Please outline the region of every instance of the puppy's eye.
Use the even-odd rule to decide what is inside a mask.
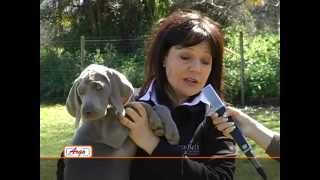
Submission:
[[[95,89],[99,91],[102,90],[103,87],[101,87],[103,86],[97,83],[94,84]]]

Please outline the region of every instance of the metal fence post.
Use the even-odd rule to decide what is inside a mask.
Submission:
[[[81,50],[80,65],[80,70],[82,71],[84,68],[85,54],[85,36],[82,35],[80,41]]]
[[[244,106],[245,104],[245,97],[244,80],[244,65],[245,67],[244,61],[244,57],[243,40],[243,34],[241,30],[240,35],[240,52],[241,58],[240,75],[241,91],[241,105]]]

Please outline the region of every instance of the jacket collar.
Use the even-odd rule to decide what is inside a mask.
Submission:
[[[148,90],[146,92],[139,100],[148,101],[152,101],[155,105],[159,105],[159,101],[157,99],[155,92],[154,85],[154,81],[156,80],[152,80],[152,81],[149,86]],[[200,102],[202,102],[207,105],[206,106],[210,107],[210,104],[208,99],[204,96],[202,92],[197,96],[190,102],[186,102],[181,104],[182,105],[189,106],[193,106],[199,103]]]

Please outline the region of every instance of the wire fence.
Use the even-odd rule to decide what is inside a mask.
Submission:
[[[145,41],[149,38],[146,36],[139,38],[123,39],[119,37],[110,36],[98,37],[100,38],[94,37],[81,37],[85,40],[78,39],[80,40],[61,40],[51,41],[50,44],[47,44],[46,47],[50,47],[52,49],[57,49],[61,48],[61,53],[66,52],[72,52],[73,58],[77,59],[78,64],[80,64],[79,71],[81,71],[87,64],[91,62],[89,59],[91,58],[90,55],[95,54],[99,54],[99,56],[103,57],[107,56],[111,56],[116,59],[120,55],[126,55],[128,59],[137,56],[144,56]],[[233,54],[239,57],[240,60],[241,55],[233,50],[229,48],[225,47],[225,52]],[[48,69],[42,69],[43,72],[56,71],[48,67]],[[66,73],[69,71],[66,69],[60,71],[63,71]]]
[[[42,46],[40,54],[41,54],[40,83],[40,100],[43,102],[64,102],[67,96],[73,81],[87,65],[94,63],[105,65],[109,67],[114,68],[125,74],[132,83],[137,86],[142,83],[143,74],[144,48],[145,38],[136,38],[126,39],[114,37],[107,39],[98,39],[94,37],[83,37],[76,40],[50,41],[52,42]]]
[[[40,91],[41,101],[48,102],[64,102],[67,97],[68,93],[73,81],[87,65],[94,63],[105,65],[118,70],[126,75],[136,88],[140,87],[144,76],[144,52],[145,42],[149,37],[131,38],[124,39],[120,37],[103,37],[98,39],[97,37],[82,37],[77,40],[52,41],[47,46],[43,46],[42,51],[54,51],[53,55],[48,55],[48,52],[42,53],[46,55],[40,57],[42,62],[40,72]],[[241,86],[240,101],[241,105],[245,105],[247,100],[252,102],[249,97],[245,97],[245,76],[244,69],[243,48],[238,48],[242,51],[237,51],[226,47],[224,52],[232,54],[239,59],[240,74],[239,79]],[[266,99],[254,100],[256,104],[270,103],[273,104],[279,104],[279,97]],[[239,41],[243,43],[243,39]],[[43,58],[49,58],[46,60]]]

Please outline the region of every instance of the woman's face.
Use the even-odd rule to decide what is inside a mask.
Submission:
[[[166,74],[171,90],[173,90],[173,94],[178,102],[185,101],[189,97],[198,93],[203,88],[207,81],[211,71],[212,61],[212,57],[208,42],[204,41],[196,45],[188,47],[174,46],[170,48],[167,56],[165,57],[164,64],[166,70]]]

